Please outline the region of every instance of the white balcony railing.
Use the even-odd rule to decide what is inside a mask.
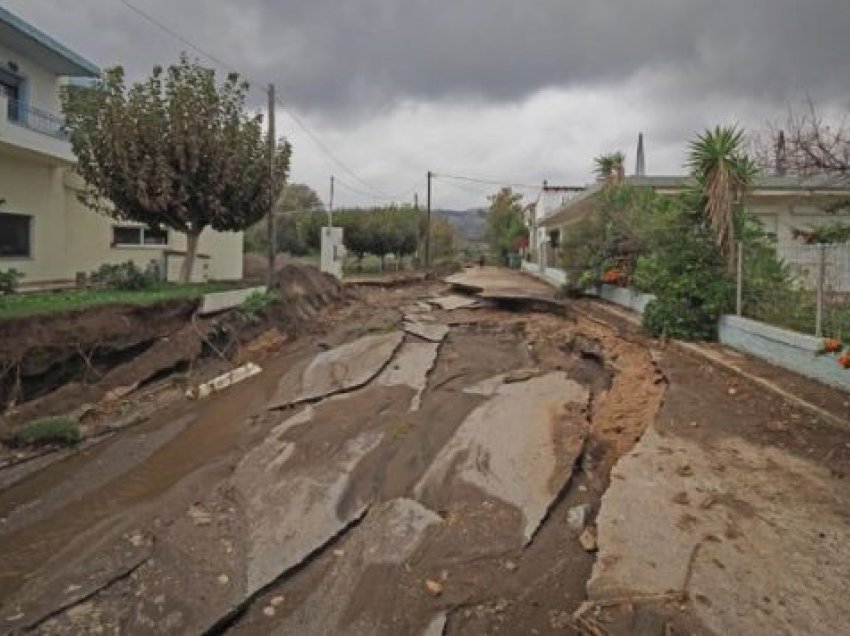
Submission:
[[[7,105],[6,111],[8,120],[11,124],[19,125],[34,131],[67,141],[69,137],[64,119],[58,115],[23,102],[6,97]]]
[[[40,155],[51,161],[58,160],[64,163],[73,163],[75,159],[63,119],[57,115],[10,98],[0,92],[0,144],[5,144]]]

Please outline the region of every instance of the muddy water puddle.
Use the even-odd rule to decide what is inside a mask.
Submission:
[[[291,358],[283,357],[269,364],[266,373],[201,402],[180,404],[165,410],[147,423],[51,466],[40,473],[0,494],[0,604],[52,560],[82,541],[95,528],[98,539],[106,532],[128,530],[143,506],[156,500],[184,478],[222,458],[237,447],[248,431],[247,417],[262,412],[275,387],[280,370],[293,362]]]

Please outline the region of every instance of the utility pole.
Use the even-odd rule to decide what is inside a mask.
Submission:
[[[333,213],[334,193],[335,179],[334,175],[330,175],[330,190],[328,212],[328,219],[329,227],[333,227]]]
[[[267,290],[271,290],[274,284],[275,264],[275,251],[274,220],[275,196],[276,192],[275,183],[275,153],[276,149],[275,128],[275,84],[269,84],[268,91],[268,107],[269,111],[268,119],[269,179],[269,208],[267,218],[268,264],[266,283]]]
[[[431,252],[430,248],[431,230],[431,197],[432,179],[433,173],[428,170],[427,175],[426,216],[425,256],[425,261],[426,269],[430,269],[431,263]]]

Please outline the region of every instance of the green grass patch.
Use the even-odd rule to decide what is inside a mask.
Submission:
[[[82,439],[78,422],[68,417],[51,417],[33,421],[12,431],[6,441],[11,447],[41,446],[55,444],[69,446],[77,443]]]
[[[199,298],[206,293],[230,289],[235,286],[231,283],[179,284],[162,284],[152,289],[136,291],[124,291],[108,289],[96,289],[49,292],[22,293],[0,296],[0,320],[36,315],[48,314],[115,304],[149,305],[161,301],[175,299],[190,299]]]

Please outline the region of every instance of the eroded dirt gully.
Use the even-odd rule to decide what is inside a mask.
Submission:
[[[441,283],[421,283],[389,289],[361,289],[349,305],[324,312],[325,333],[304,335],[262,361],[263,374],[197,403],[180,401],[154,413],[146,423],[52,465],[0,493],[0,631],[48,633],[352,633],[375,634],[549,632],[573,628],[570,614],[583,601],[594,558],[577,539],[592,523],[613,462],[635,444],[660,405],[665,386],[649,351],[591,320],[550,314],[506,311],[449,294]],[[566,518],[581,503],[584,519]],[[454,309],[441,309],[435,296]]]

